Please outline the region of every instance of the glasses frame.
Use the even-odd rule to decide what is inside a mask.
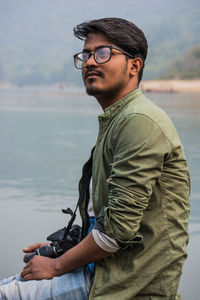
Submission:
[[[82,69],[86,67],[88,61],[93,54],[94,59],[97,64],[103,64],[107,62],[111,59],[113,53],[112,52],[113,49],[120,51],[121,53],[126,55],[127,56],[131,58],[133,58],[134,57],[125,51],[114,46],[112,46],[102,45],[102,46],[97,47],[95,51],[83,51],[78,53],[73,56],[74,58],[74,64],[77,69]],[[102,62],[98,62],[98,60],[96,56],[96,52],[101,48],[106,48],[110,49],[110,55],[108,59],[106,61]],[[75,62],[79,54],[83,54],[81,53],[88,53],[88,57],[87,61],[86,61],[84,66],[80,67],[77,66]]]

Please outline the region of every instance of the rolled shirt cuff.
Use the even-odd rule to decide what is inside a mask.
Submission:
[[[120,247],[115,240],[109,237],[108,236],[97,229],[92,228],[92,234],[95,241],[97,245],[105,251],[112,253],[117,252],[120,248]]]

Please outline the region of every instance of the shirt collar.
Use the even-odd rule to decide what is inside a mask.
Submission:
[[[114,103],[106,108],[104,112],[100,115],[99,116],[99,121],[104,121],[108,120],[113,117],[120,112],[127,103],[133,100],[142,93],[140,89],[137,89],[135,90],[119,100]]]

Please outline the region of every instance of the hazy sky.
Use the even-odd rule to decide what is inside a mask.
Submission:
[[[75,0],[77,1],[66,0],[0,0],[0,73],[4,72],[9,75],[13,73],[20,72],[20,68],[23,68],[23,72],[28,74],[30,71],[26,70],[26,66],[35,65],[38,71],[44,73],[45,64],[49,68],[48,72],[59,70],[64,63],[72,59],[72,55],[82,48],[82,42],[77,39],[73,36],[73,27],[86,20],[104,17],[119,17],[127,19],[131,21],[140,27],[144,31],[149,43],[149,56],[154,64],[152,57],[160,59],[161,64],[166,57],[170,61],[169,52],[175,57],[181,54],[182,49],[195,45],[200,39],[200,28],[196,28],[194,33],[195,20],[199,26],[199,18],[200,0],[194,0],[127,0],[120,1],[112,0],[103,0],[99,1],[89,0]],[[166,51],[165,43],[171,43],[171,49]],[[182,42],[177,46],[177,40]],[[161,48],[157,54],[158,48]]]

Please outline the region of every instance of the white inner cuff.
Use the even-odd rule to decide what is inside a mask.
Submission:
[[[118,244],[117,244],[115,240],[109,237],[105,234],[101,232],[97,229],[93,229],[92,231],[93,237],[97,245],[104,250],[111,253],[117,252],[120,248]]]

